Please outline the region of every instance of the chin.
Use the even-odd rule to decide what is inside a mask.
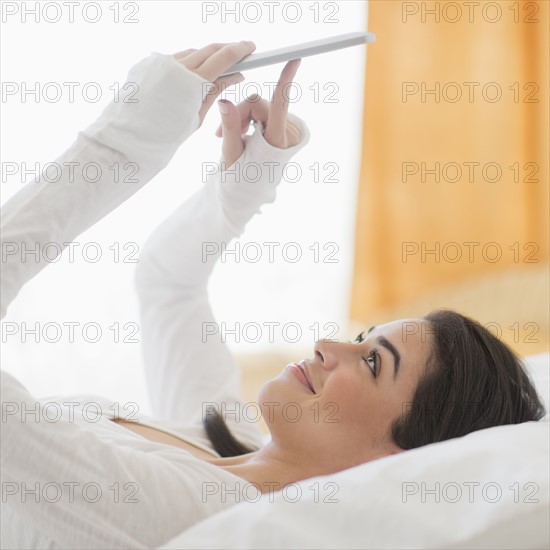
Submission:
[[[269,386],[273,380],[269,380],[263,384],[260,388],[258,392],[257,399],[258,404],[262,403],[261,402],[266,400],[266,395],[269,394]]]
[[[268,402],[280,400],[283,393],[281,386],[280,387],[281,382],[278,377],[269,380],[264,383],[260,388],[258,395],[258,405],[266,401]]]
[[[282,407],[291,402],[295,403],[301,401],[300,395],[294,392],[293,388],[289,387],[289,381],[281,377],[277,377],[267,381],[260,389],[258,393],[257,401],[266,422],[269,423],[269,409],[275,410],[275,415],[278,416]],[[263,403],[270,403],[271,405],[264,406]]]

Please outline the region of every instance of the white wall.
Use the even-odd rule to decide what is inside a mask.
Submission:
[[[235,6],[235,2],[156,1],[118,3],[121,19],[133,13],[134,24],[113,21],[113,2],[97,2],[102,11],[97,24],[84,21],[82,5],[74,9],[74,23],[69,22],[69,10],[61,1],[36,16],[29,14],[22,23],[23,4],[17,3],[20,12],[10,15],[15,3],[3,1],[1,76],[5,86],[9,81],[20,87],[58,83],[64,93],[59,101],[34,100],[32,94],[23,101],[22,93],[2,98],[2,204],[33,177],[6,176],[7,163],[45,164],[53,160],[73,142],[78,131],[93,122],[111,98],[110,85],[123,83],[129,68],[152,51],[170,53],[215,42],[227,42],[248,39],[256,42],[257,52],[342,33],[366,29],[366,1],[279,3],[271,24],[266,2],[240,2],[241,23],[228,13],[224,24],[220,9]],[[229,348],[240,353],[266,353],[284,346],[310,350],[315,336],[310,328],[316,321],[326,337],[325,323],[335,323],[340,329],[334,337],[348,338],[345,328],[351,280],[355,207],[360,152],[365,45],[303,60],[296,79],[302,97],[289,108],[308,123],[312,136],[310,144],[294,159],[302,169],[302,178],[296,183],[282,182],[276,204],[264,207],[264,214],[253,219],[240,241],[241,246],[254,241],[265,251],[259,263],[237,262],[232,257],[217,266],[211,281],[211,299],[220,323],[277,322],[298,324],[303,335],[295,345],[285,341],[281,329],[275,329],[276,340],[270,344],[267,327],[256,344],[228,337]],[[201,161],[218,161],[222,142],[213,135],[220,116],[214,107],[199,130],[181,148],[169,166],[144,189],[78,239],[80,251],[86,243],[99,243],[103,256],[97,263],[89,263],[78,252],[71,263],[66,254],[31,281],[11,306],[5,321],[43,329],[45,323],[79,322],[72,344],[65,329],[59,342],[51,343],[42,335],[29,335],[23,345],[21,333],[9,337],[3,330],[2,365],[38,396],[79,392],[100,393],[118,400],[140,402],[145,413],[148,406],[138,343],[114,343],[113,323],[137,323],[137,302],[131,285],[135,263],[114,262],[112,244],[136,243],[139,248],[151,230],[183,200],[201,186]],[[234,103],[256,91],[270,99],[269,82],[276,82],[283,64],[248,72],[237,97],[225,94]],[[291,264],[278,251],[270,264],[263,243],[270,241],[299,244],[303,255],[300,261]],[[320,243],[321,260],[329,252],[322,247],[329,242],[337,243],[336,263],[313,262],[312,244]],[[336,183],[324,181],[331,173],[321,168],[321,180],[316,183],[310,166],[330,162],[337,166]],[[87,343],[80,328],[91,321],[103,329],[98,343]],[[103,97],[95,104],[82,98],[81,89],[88,83],[97,83]],[[70,103],[65,82],[77,82],[75,101]],[[219,8],[219,13],[206,17],[204,7]],[[90,5],[86,16],[92,19],[97,11]],[[58,23],[47,22],[56,18],[57,7],[62,15]],[[261,16],[259,22],[246,22],[257,13]],[[313,8],[317,7],[320,18],[316,23]],[[332,91],[333,103],[324,101]],[[317,99],[311,87],[321,91]],[[300,5],[301,17],[293,5]]]

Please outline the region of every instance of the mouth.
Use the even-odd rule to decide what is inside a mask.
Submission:
[[[290,366],[294,367],[294,369],[296,375],[304,385],[308,387],[313,394],[316,394],[308,372],[307,367],[303,360],[298,363],[292,363]]]

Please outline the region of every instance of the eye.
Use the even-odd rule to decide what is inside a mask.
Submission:
[[[359,343],[363,341],[364,339],[364,331],[358,335],[354,341],[355,343]]]
[[[367,357],[363,357],[363,359],[367,365],[371,370],[375,379],[378,375],[380,370],[380,356],[377,349],[375,347]]]

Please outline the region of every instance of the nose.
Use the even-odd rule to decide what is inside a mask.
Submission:
[[[338,365],[339,351],[339,347],[343,344],[330,340],[321,339],[314,344],[314,353],[315,359],[319,360],[323,368],[330,370],[334,369]]]

